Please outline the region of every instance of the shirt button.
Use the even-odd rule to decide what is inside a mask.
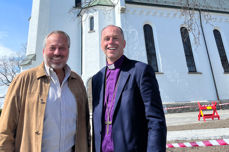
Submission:
[[[36,135],[40,135],[40,132],[38,131],[35,132]]]
[[[42,100],[44,99],[40,99],[41,104],[45,104],[46,103]]]

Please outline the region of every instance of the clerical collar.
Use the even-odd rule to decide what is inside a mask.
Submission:
[[[106,63],[107,67],[111,70],[113,70],[121,67],[122,64],[124,59],[124,55],[122,55],[119,59],[112,64],[110,64]]]

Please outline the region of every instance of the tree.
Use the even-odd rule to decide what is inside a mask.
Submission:
[[[201,27],[202,21],[205,21],[205,23],[209,24],[213,26],[214,26],[213,21],[216,19],[210,14],[209,10],[213,9],[214,10],[216,6],[218,9],[223,8],[223,7],[225,4],[225,0],[179,0],[180,5],[182,6],[181,9],[181,14],[185,17],[184,24],[190,33],[193,35],[195,44],[198,46],[200,41],[199,42],[201,31]],[[202,15],[203,19],[201,17]]]
[[[97,9],[92,6],[100,5],[103,6],[108,5],[113,7],[106,8],[106,11],[103,13],[109,14],[107,13],[111,13],[109,12],[114,9],[114,7],[118,4],[120,0],[110,0],[112,1],[106,0],[107,1],[105,3],[108,3],[104,5],[104,2],[105,0],[84,0],[83,2],[79,0],[76,0],[75,3],[75,7],[74,7],[68,11],[70,12],[68,13],[72,13],[75,17],[75,15],[82,18],[81,22],[84,22],[89,16],[88,14],[97,10]],[[84,20],[83,18],[82,20],[83,14],[87,14],[84,18]]]
[[[14,78],[20,71],[20,63],[24,58],[25,56],[26,44],[23,44],[22,47],[21,53],[17,53],[17,55],[8,57],[9,56],[6,56],[0,57],[0,87],[5,86],[7,86],[8,87]],[[3,97],[5,96],[1,97],[0,98],[5,98]]]
[[[0,62],[0,86],[9,86],[13,79],[16,75],[16,74],[20,72],[20,65],[21,57],[1,57]]]

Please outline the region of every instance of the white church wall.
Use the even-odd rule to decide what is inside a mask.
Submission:
[[[82,78],[86,85],[86,82],[106,64],[105,60],[105,56],[100,46],[101,40],[101,32],[103,28],[107,25],[112,24],[114,24],[114,11],[113,7],[109,7],[97,6],[98,7],[93,7],[93,8],[86,11],[83,16],[83,60],[83,69]],[[90,26],[90,22],[89,21],[92,16],[94,17],[94,31],[90,31],[89,26]]]
[[[114,23],[112,24],[122,27],[122,19],[121,8],[122,10],[124,6],[125,8],[125,1],[123,0],[113,0],[113,4],[116,6],[113,8],[114,13],[115,11],[114,16]]]
[[[49,7],[49,1],[47,1],[33,0],[32,11],[30,21],[28,37],[27,48],[26,55],[32,54],[36,54],[36,60],[31,63],[33,64],[27,65],[22,67],[22,71],[36,66],[40,64],[42,60],[42,45],[43,41],[44,33],[46,33],[48,25],[49,25],[48,19],[49,13],[49,9],[46,8]]]
[[[42,52],[43,48],[43,40],[48,33],[54,30],[62,30],[66,32],[70,36],[71,40],[71,44],[69,58],[68,63],[74,71],[81,75],[81,20],[77,17],[78,11],[75,9],[73,9],[74,5],[74,1],[70,0],[60,1],[62,0],[51,0],[49,1],[40,1],[39,6],[37,1],[33,1],[33,9],[35,10],[32,14],[30,24],[29,31],[31,31],[28,36],[28,43],[27,54],[32,49],[36,54],[36,61],[24,68],[25,69],[39,65],[43,60],[43,56]]]
[[[91,12],[84,15],[82,19],[83,23],[83,38],[82,40],[83,44],[82,48],[83,52],[82,57],[82,77],[85,83],[96,71],[95,71],[95,69],[99,69],[100,54],[99,50],[100,50],[98,43],[99,44],[98,36],[99,38],[98,23],[98,12]],[[94,17],[94,30],[92,31],[90,31],[90,17]]]
[[[196,48],[192,42],[192,47],[195,61],[197,69],[200,74],[192,74],[188,73],[180,31],[181,26],[184,22],[184,18],[180,14],[179,10],[175,9],[142,6],[136,5],[126,5],[126,12],[125,16],[123,20],[123,27],[127,42],[127,46],[125,50],[125,54],[130,58],[138,60],[147,63],[147,58],[145,46],[144,35],[143,28],[144,24],[149,24],[152,26],[153,30],[155,45],[157,55],[159,70],[162,74],[156,74],[159,84],[163,102],[172,102],[174,101],[179,102],[185,101],[208,100],[215,100],[216,98],[213,81],[211,75],[205,48],[203,44],[203,40],[201,38],[201,45]],[[194,41],[190,35],[191,42]]]
[[[72,69],[73,70],[77,72],[79,74],[81,74],[81,22],[80,18],[77,17],[77,14],[80,12],[73,8],[75,4],[74,1],[70,0],[64,0],[66,1],[58,0],[50,0],[50,3],[55,5],[50,6],[50,11],[48,33],[54,30],[62,30],[64,31],[70,36],[71,42],[69,57],[68,63]]]
[[[45,35],[54,30],[62,30],[68,33],[71,39],[71,45],[68,65],[81,76],[86,86],[88,79],[105,66],[105,56],[100,46],[101,40],[101,31],[106,25],[113,24],[123,27],[124,34],[127,44],[124,53],[128,58],[138,60],[147,63],[147,57],[145,45],[143,26],[147,24],[152,26],[158,66],[159,70],[156,74],[157,79],[159,83],[163,103],[182,102],[204,100],[216,100],[217,98],[206,49],[202,33],[200,36],[200,45],[196,46],[193,35],[189,34],[192,46],[193,55],[198,73],[189,73],[186,62],[182,40],[180,30],[184,23],[184,18],[178,9],[128,4],[123,0],[116,7],[96,6],[87,9],[82,12],[82,19],[77,16],[78,10],[71,11],[74,6],[74,1],[70,0],[60,1],[62,0],[53,0],[45,1],[35,0],[33,4],[32,14],[30,22],[27,51],[27,54],[31,54],[36,53],[36,60],[30,65],[23,67],[25,69],[37,66],[43,61],[42,49],[42,45]],[[204,23],[204,31],[215,77],[220,99],[229,99],[229,94],[227,93],[229,89],[229,81],[228,74],[224,74],[213,33],[214,28],[218,29],[221,33],[225,49],[229,59],[229,37],[228,39],[229,31],[229,15],[224,15],[217,13],[211,13],[216,19],[213,25]],[[89,17],[94,16],[94,31],[89,31]]]
[[[227,56],[228,62],[229,60],[229,15],[224,15],[216,13],[211,13],[212,16],[214,16],[214,20],[212,21],[212,25],[203,23],[204,28],[204,32],[209,36],[206,36],[206,39],[208,47],[214,73],[216,81],[217,88],[219,93],[219,98],[222,99],[229,99],[229,92],[228,94],[229,86],[229,73],[224,73],[224,70],[222,66],[218,50],[213,32],[214,29],[216,29],[220,32],[225,50]]]
[[[39,16],[38,21],[37,35],[36,36],[35,42],[31,42],[34,43],[36,43],[36,47],[34,48],[36,52],[36,61],[33,62],[32,67],[34,67],[40,64],[43,60],[43,56],[42,52],[43,48],[43,40],[45,36],[48,31],[48,27],[50,22],[49,21],[50,12],[48,8],[50,7],[50,1],[40,1],[40,8],[38,12],[36,12],[38,15]],[[30,37],[27,38],[30,39]]]
[[[36,0],[38,1],[33,1],[32,7],[32,11],[31,13],[29,29],[28,36],[29,38],[27,42],[27,50],[26,54],[34,54],[36,53],[35,49],[36,47],[36,43],[35,43],[37,38],[37,34],[39,14],[36,12],[39,12],[40,4],[40,0]],[[35,7],[36,6],[38,7]]]

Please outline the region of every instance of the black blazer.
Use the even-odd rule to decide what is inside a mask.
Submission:
[[[166,136],[167,132],[165,118],[164,114],[157,81],[152,67],[144,63],[132,60],[130,60],[125,57],[120,72],[120,76],[117,88],[117,92],[115,100],[113,120],[112,125],[112,136],[114,144],[114,151],[117,152],[164,152],[166,151]],[[92,77],[92,91],[93,113],[93,148],[95,152],[101,152],[101,138],[103,118],[103,114],[104,90],[105,90],[104,86],[106,67],[104,68]]]

